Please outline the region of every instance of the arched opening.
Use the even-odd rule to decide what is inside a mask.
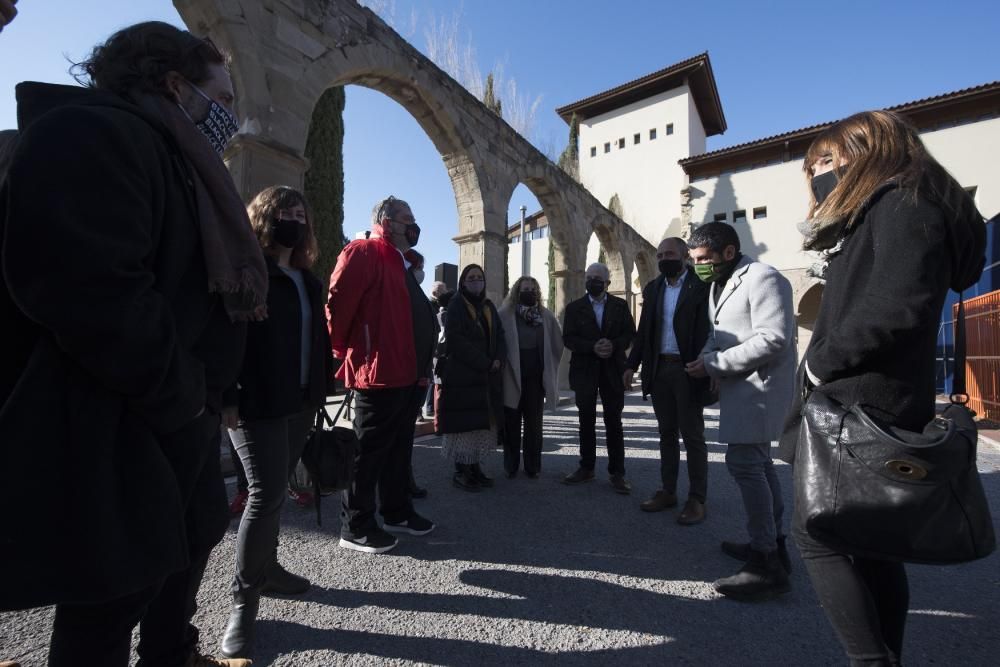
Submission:
[[[554,282],[551,278],[551,253],[555,251],[550,238],[550,220],[543,206],[530,188],[523,183],[519,183],[511,195],[507,209],[507,268],[505,282],[504,297],[508,293],[510,288],[520,276],[531,276],[537,280],[541,289],[541,296],[543,304],[551,308],[551,303],[554,299]]]

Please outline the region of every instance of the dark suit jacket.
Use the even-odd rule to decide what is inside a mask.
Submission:
[[[625,367],[626,353],[635,335],[635,323],[625,300],[608,294],[602,324],[598,327],[592,304],[588,295],[569,304],[565,310],[563,333],[564,344],[572,353],[570,363],[569,379],[571,388],[575,391],[595,391],[601,371],[610,372],[613,380],[624,391],[622,377]],[[600,338],[607,338],[613,342],[613,352],[611,357],[605,360],[598,357],[592,348]]]
[[[643,305],[636,338],[627,362],[627,368],[640,369],[643,397],[649,394],[658,366],[662,336],[663,304],[666,281],[661,275],[647,284],[643,290]],[[689,268],[681,289],[673,319],[673,326],[681,357],[685,363],[695,360],[702,350],[709,335],[710,325],[708,314],[709,285],[698,278],[694,271]],[[693,395],[699,395],[708,391],[710,381],[708,378],[690,379]]]

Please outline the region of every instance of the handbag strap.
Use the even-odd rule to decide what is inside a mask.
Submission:
[[[955,364],[953,378],[953,390],[949,398],[952,404],[963,405],[968,403],[969,397],[966,391],[966,327],[963,294],[959,292],[958,308],[955,338]]]

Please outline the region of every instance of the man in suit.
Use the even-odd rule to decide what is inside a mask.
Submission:
[[[678,505],[676,490],[680,457],[678,433],[682,434],[686,451],[689,486],[688,499],[677,520],[681,525],[694,525],[704,520],[708,472],[708,456],[704,433],[703,406],[711,393],[709,378],[691,378],[685,372],[685,364],[695,360],[701,352],[708,337],[710,326],[707,309],[709,287],[688,267],[689,251],[683,239],[673,237],[662,240],[657,249],[658,266],[661,276],[648,283],[643,291],[643,308],[634,345],[629,356],[623,379],[626,389],[631,389],[634,370],[641,367],[642,396],[651,395],[660,435],[661,480],[662,488],[640,506],[643,511],[656,512]]]
[[[624,406],[624,385],[625,353],[635,335],[635,324],[626,302],[607,293],[610,282],[608,267],[596,262],[588,268],[585,276],[587,295],[569,304],[566,309],[563,336],[565,346],[571,350],[569,379],[579,413],[581,458],[578,470],[563,479],[565,484],[577,484],[593,480],[596,461],[596,402],[599,394],[602,402],[609,462],[608,467],[611,484],[615,491],[624,494],[630,493],[631,487],[624,477],[624,438],[621,417]]]
[[[719,441],[727,443],[726,463],[742,494],[750,543],[722,542],[724,553],[747,562],[737,575],[716,581],[713,587],[724,595],[746,601],[760,601],[790,591],[787,569],[789,564],[782,528],[783,499],[770,454],[770,444],[781,435],[784,417],[793,397],[796,364],[795,327],[791,283],[774,268],[741,255],[739,238],[733,226],[717,221],[696,228],[688,242],[697,275],[711,286],[709,309],[713,327],[701,357],[687,365],[688,374],[697,378],[708,376],[718,385],[720,397]]]

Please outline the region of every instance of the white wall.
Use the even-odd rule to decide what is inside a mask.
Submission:
[[[687,85],[583,121],[580,125],[580,167],[581,181],[602,204],[606,205],[616,192],[623,203],[624,220],[654,245],[666,235],[678,235],[680,231],[679,194],[684,185],[684,174],[677,161],[688,156],[692,144],[704,146],[704,131],[696,114],[691,118],[692,105]],[[649,131],[655,127],[657,136],[655,140],[649,140]],[[674,216],[664,219],[664,210],[678,212]],[[666,135],[667,123],[673,123],[673,134]],[[618,148],[618,138],[625,138],[625,148]],[[605,142],[611,143],[610,153],[603,152]],[[639,133],[640,143],[634,144],[634,136]],[[596,155],[591,157],[591,147],[596,147]]]
[[[525,245],[528,249],[529,269],[528,274],[539,282],[543,303],[547,299],[549,284],[548,252],[550,239],[546,237],[531,240],[523,244],[519,242],[508,245],[508,274],[510,287],[522,274],[522,252]],[[506,294],[495,301],[499,304]]]
[[[925,133],[921,137],[932,154],[958,181],[964,187],[978,186],[975,200],[980,212],[988,219],[1000,212],[1000,171],[997,167],[997,157],[1000,153],[1000,117]]]

